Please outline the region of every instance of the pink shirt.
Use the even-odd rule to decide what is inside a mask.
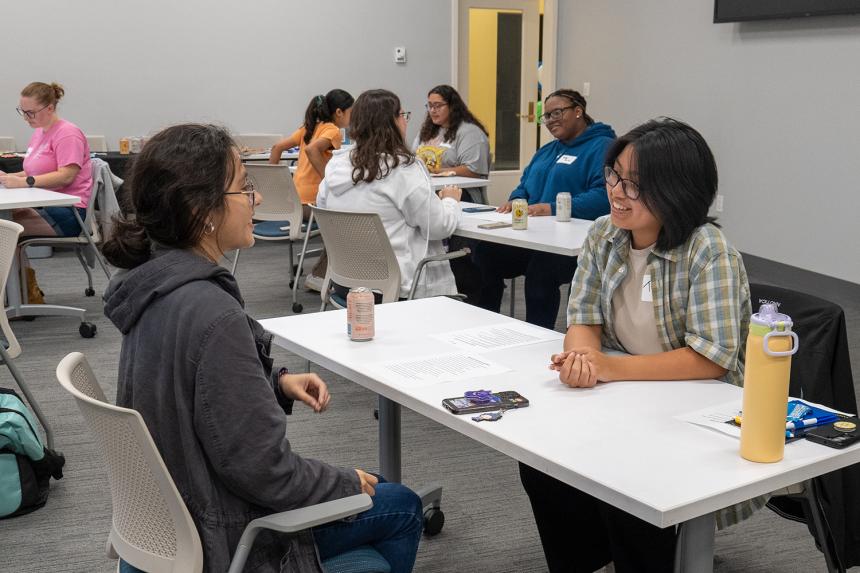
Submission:
[[[31,137],[23,164],[27,176],[36,176],[56,171],[61,167],[72,165],[80,166],[80,170],[71,184],[65,187],[52,190],[80,197],[80,203],[76,206],[85,208],[88,204],[92,190],[92,170],[88,143],[82,131],[75,125],[61,118],[45,132],[42,128],[37,128]]]

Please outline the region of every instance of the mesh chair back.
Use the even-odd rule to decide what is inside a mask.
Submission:
[[[86,138],[91,152],[107,152],[108,150],[105,135],[87,135]]]
[[[75,399],[82,414],[95,436],[97,445],[106,461],[112,499],[113,515],[109,543],[121,558],[135,567],[152,573],[171,572],[202,572],[202,546],[195,526],[161,458],[139,412],[109,404],[83,354],[71,353],[64,358],[57,367],[57,377],[60,383]]]
[[[0,219],[0,293],[5,293],[6,285],[10,270],[17,246],[18,239],[24,228],[19,224],[14,222]],[[21,348],[9,324],[6,312],[0,312],[0,329],[7,343],[7,353],[11,359],[20,355]]]
[[[285,137],[281,134],[246,133],[234,135],[234,139],[240,148],[257,149],[269,149],[279,141]]]
[[[345,212],[312,207],[314,218],[319,227],[328,256],[328,268],[322,289],[324,300],[329,286],[332,281],[344,287],[365,287],[382,292],[384,302],[392,302],[398,300],[400,291],[400,268],[389,239],[379,215],[375,213]]]
[[[302,239],[302,205],[288,166],[284,165],[254,164],[246,164],[247,173],[253,179],[261,198],[261,205],[255,210],[254,219],[261,221],[288,221],[290,225],[290,236],[292,240]]]
[[[15,152],[16,150],[16,145],[14,137],[6,136],[0,136],[0,153]]]

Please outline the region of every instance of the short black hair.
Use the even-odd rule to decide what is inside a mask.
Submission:
[[[718,177],[715,159],[709,147],[701,134],[688,124],[671,118],[664,117],[648,121],[634,128],[614,142],[607,153],[605,165],[613,168],[618,157],[628,145],[632,145],[640,192],[639,199],[663,223],[655,247],[665,251],[674,248],[687,241],[695,229],[706,223],[714,223],[716,219],[708,216],[708,211],[717,193]]]

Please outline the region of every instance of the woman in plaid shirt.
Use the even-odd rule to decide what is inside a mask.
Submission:
[[[572,387],[589,387],[616,380],[665,380],[720,379],[738,385],[742,384],[744,347],[751,311],[748,281],[742,259],[707,213],[717,191],[717,170],[713,155],[701,135],[689,125],[670,119],[650,120],[617,140],[608,151],[604,171],[611,214],[596,220],[580,253],[571,291],[564,351],[550,358],[563,383]],[[675,528],[660,529],[520,463],[521,479],[530,498],[550,570],[591,572],[614,560],[616,571],[673,571]],[[716,517],[720,526],[743,520],[766,501],[757,499],[724,510]],[[624,356],[607,355],[602,348],[624,351]]]

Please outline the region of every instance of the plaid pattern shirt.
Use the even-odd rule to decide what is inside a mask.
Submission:
[[[688,347],[727,370],[724,381],[742,387],[745,345],[751,314],[751,307],[748,280],[741,256],[728,242],[722,232],[714,225],[706,224],[697,228],[684,244],[669,250],[654,249],[649,256],[646,273],[650,275],[654,315],[663,351]],[[567,316],[568,325],[602,325],[602,343],[604,347],[628,352],[618,340],[612,320],[612,297],[627,273],[630,232],[613,226],[608,215],[595,220],[578,259],[578,266],[572,283]],[[743,521],[766,503],[768,496],[763,496],[721,510],[716,516],[719,529]]]

